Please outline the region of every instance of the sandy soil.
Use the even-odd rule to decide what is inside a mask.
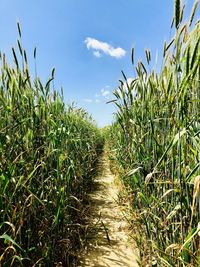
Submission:
[[[136,249],[134,249],[128,234],[128,227],[122,211],[117,203],[119,190],[114,181],[114,177],[111,173],[109,167],[108,160],[104,157],[102,161],[102,172],[101,176],[97,177],[95,183],[96,188],[90,196],[90,218],[88,218],[89,222],[87,233],[88,245],[85,255],[82,256],[79,267],[87,266],[102,267],[122,266],[125,267],[138,267],[137,260]]]

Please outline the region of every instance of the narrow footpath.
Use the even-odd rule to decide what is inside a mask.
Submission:
[[[88,246],[84,255],[81,256],[79,267],[93,266],[96,267],[112,267],[116,266],[131,267],[138,267],[136,251],[133,246],[133,242],[128,235],[128,227],[122,211],[118,203],[118,196],[119,190],[114,181],[114,175],[112,175],[109,167],[109,163],[105,156],[102,158],[101,173],[95,180],[95,188],[90,195],[90,203],[87,234]]]

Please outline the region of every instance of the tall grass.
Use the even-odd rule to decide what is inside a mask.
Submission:
[[[0,96],[0,266],[53,266],[60,262],[65,266],[73,266],[73,260],[76,254],[76,249],[80,248],[82,242],[81,238],[84,231],[81,226],[81,222],[84,211],[82,201],[92,180],[96,160],[101,150],[103,141],[99,131],[90,117],[83,109],[65,105],[62,94],[51,89],[51,84],[54,77],[54,68],[51,76],[45,85],[42,84],[36,72],[34,80],[30,77],[26,53],[21,44],[21,31],[18,23],[19,38],[18,43],[18,50],[12,49],[14,64],[12,68],[7,62],[5,55],[1,53]],[[36,61],[36,49],[33,55]]]
[[[173,23],[175,30],[175,35],[169,44],[164,43],[163,60],[162,70],[158,73],[150,68],[151,58],[150,52],[146,50],[147,64],[140,62],[135,66],[136,75],[130,85],[123,72],[124,80],[120,82],[120,86],[114,93],[115,98],[113,102],[117,105],[116,120],[110,130],[112,155],[116,158],[123,182],[129,189],[132,197],[133,219],[133,225],[135,229],[135,239],[142,259],[147,261],[152,266],[200,266],[200,153],[200,22],[194,24],[193,20],[198,1],[195,2],[191,15],[188,22],[183,23],[183,7],[181,1],[175,1],[175,9]],[[134,65],[134,54],[132,54],[132,62]]]

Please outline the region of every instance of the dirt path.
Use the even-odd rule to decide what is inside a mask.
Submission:
[[[111,173],[109,167],[108,160],[104,157],[102,161],[102,175],[96,178],[95,185],[96,188],[90,196],[90,214],[87,238],[89,244],[85,255],[83,255],[79,267],[93,266],[96,267],[110,267],[114,266],[133,267],[138,267],[136,259],[137,257],[128,237],[127,230],[127,224],[122,212],[117,202],[118,194],[118,189],[114,182],[114,177]]]

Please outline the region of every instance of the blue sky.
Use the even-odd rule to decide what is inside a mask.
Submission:
[[[131,48],[135,46],[135,60],[144,59],[144,49],[147,48],[151,50],[154,63],[157,52],[160,59],[164,40],[169,40],[172,36],[170,29],[171,20],[173,15],[173,0],[69,0],[59,0],[55,1],[51,0],[1,0],[0,11],[1,11],[0,22],[1,29],[0,40],[0,50],[6,53],[7,57],[11,60],[11,47],[16,46],[17,34],[16,21],[19,20],[21,26],[23,45],[27,52],[30,65],[32,70],[33,62],[33,52],[35,45],[37,48],[37,59],[38,73],[44,82],[50,74],[53,67],[56,69],[55,76],[55,85],[58,90],[63,87],[66,102],[74,102],[88,110],[89,112],[97,122],[99,126],[104,126],[112,121],[112,115],[114,108],[113,104],[106,104],[107,100],[112,99],[112,92],[118,85],[118,80],[122,78],[121,69],[126,73],[127,77],[133,77],[133,69],[131,65]],[[194,0],[186,0],[188,10],[190,10]]]

